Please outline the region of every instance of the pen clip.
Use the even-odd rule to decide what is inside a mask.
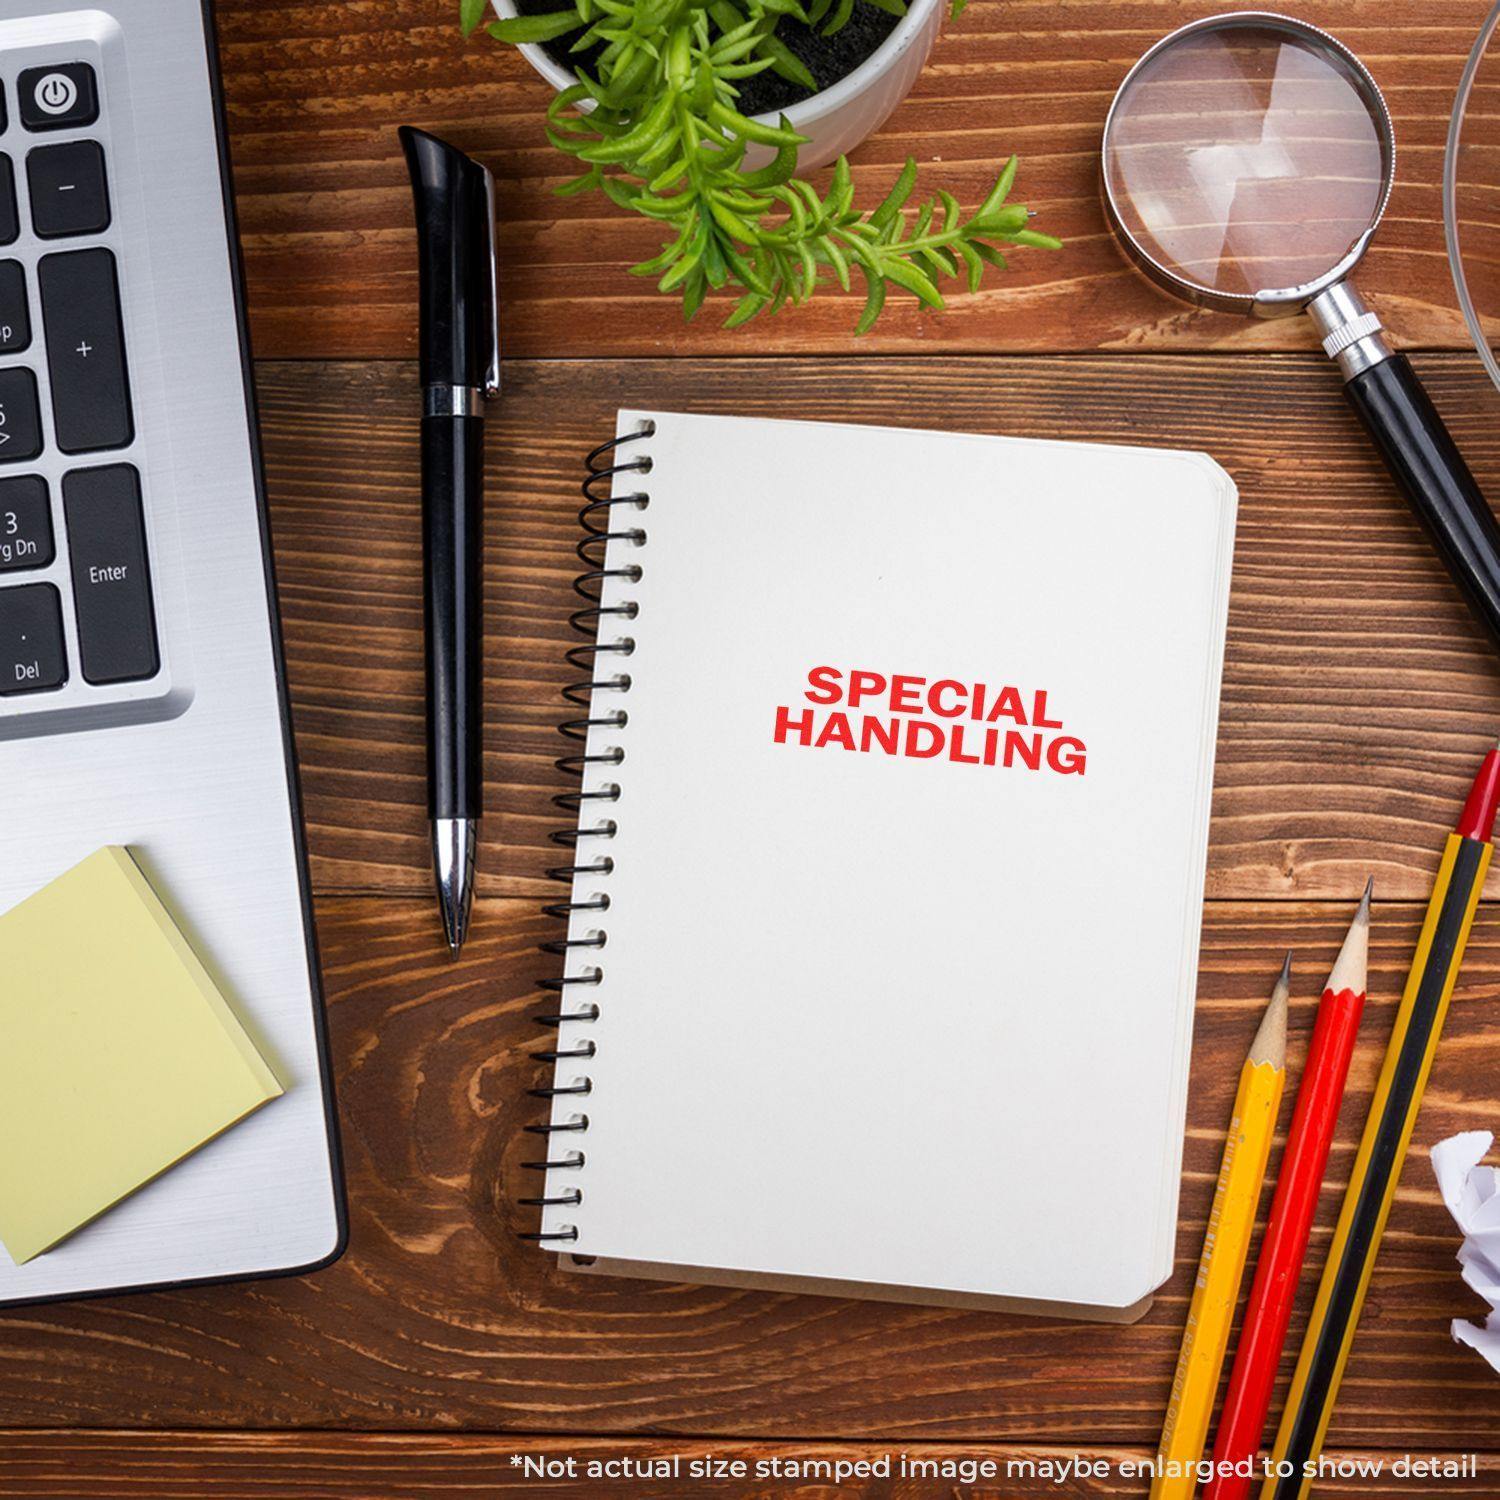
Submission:
[[[489,267],[490,325],[488,330],[490,341],[489,360],[485,377],[484,394],[487,399],[493,399],[501,393],[501,353],[498,290],[497,210],[495,177],[489,167],[483,167],[487,208],[486,221],[487,254]]]

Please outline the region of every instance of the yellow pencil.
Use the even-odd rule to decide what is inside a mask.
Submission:
[[[1487,753],[1454,833],[1449,836],[1301,1348],[1260,1500],[1305,1500],[1317,1475],[1321,1452],[1374,1267],[1490,863],[1497,808],[1500,804],[1500,746]]]
[[[1166,1414],[1150,1500],[1192,1500],[1198,1481],[1212,1411],[1248,1253],[1285,1080],[1285,1046],[1291,957],[1289,953],[1243,1067]]]

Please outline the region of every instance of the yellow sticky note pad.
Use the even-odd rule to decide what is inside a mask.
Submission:
[[[19,1265],[44,1252],[283,1091],[127,850],[106,847],[0,918],[0,1242]]]

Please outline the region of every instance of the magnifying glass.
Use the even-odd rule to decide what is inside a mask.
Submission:
[[[1107,117],[1103,143],[1103,197],[1114,232],[1139,269],[1167,291],[1200,305],[1257,317],[1309,312],[1344,377],[1347,395],[1480,621],[1500,644],[1500,526],[1406,357],[1396,353],[1348,278],[1365,252],[1386,206],[1394,175],[1395,147],[1391,115],[1372,76],[1345,46],[1310,24],[1268,12],[1242,12],[1197,20],[1166,37],[1142,57],[1122,82]]]

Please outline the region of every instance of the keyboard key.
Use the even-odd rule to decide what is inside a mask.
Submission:
[[[0,246],[12,244],[19,238],[20,224],[13,165],[9,156],[0,153]]]
[[[101,248],[53,254],[42,259],[38,269],[58,447],[68,455],[128,446],[134,434],[115,259],[111,252]]]
[[[102,232],[109,227],[111,216],[103,149],[96,141],[83,140],[31,150],[27,160],[33,227],[39,238],[55,238]]]
[[[0,697],[56,689],[64,684],[68,676],[60,600],[57,589],[49,584],[35,584],[0,590]]]
[[[25,476],[0,480],[0,572],[34,569],[47,566],[53,561],[55,552],[49,491],[45,480],[38,476]]]
[[[0,464],[28,461],[37,457],[42,450],[42,438],[38,390],[35,376],[31,370],[23,368],[0,370]]]
[[[30,346],[31,339],[30,315],[24,268],[18,261],[0,261],[0,355],[20,353]]]
[[[71,473],[64,480],[63,493],[83,677],[97,685],[151,678],[158,672],[159,660],[138,472],[128,464]]]
[[[18,81],[19,112],[23,125],[30,131],[46,131],[91,125],[97,120],[99,112],[97,82],[93,69],[83,62],[59,65],[47,65],[22,71]]]

